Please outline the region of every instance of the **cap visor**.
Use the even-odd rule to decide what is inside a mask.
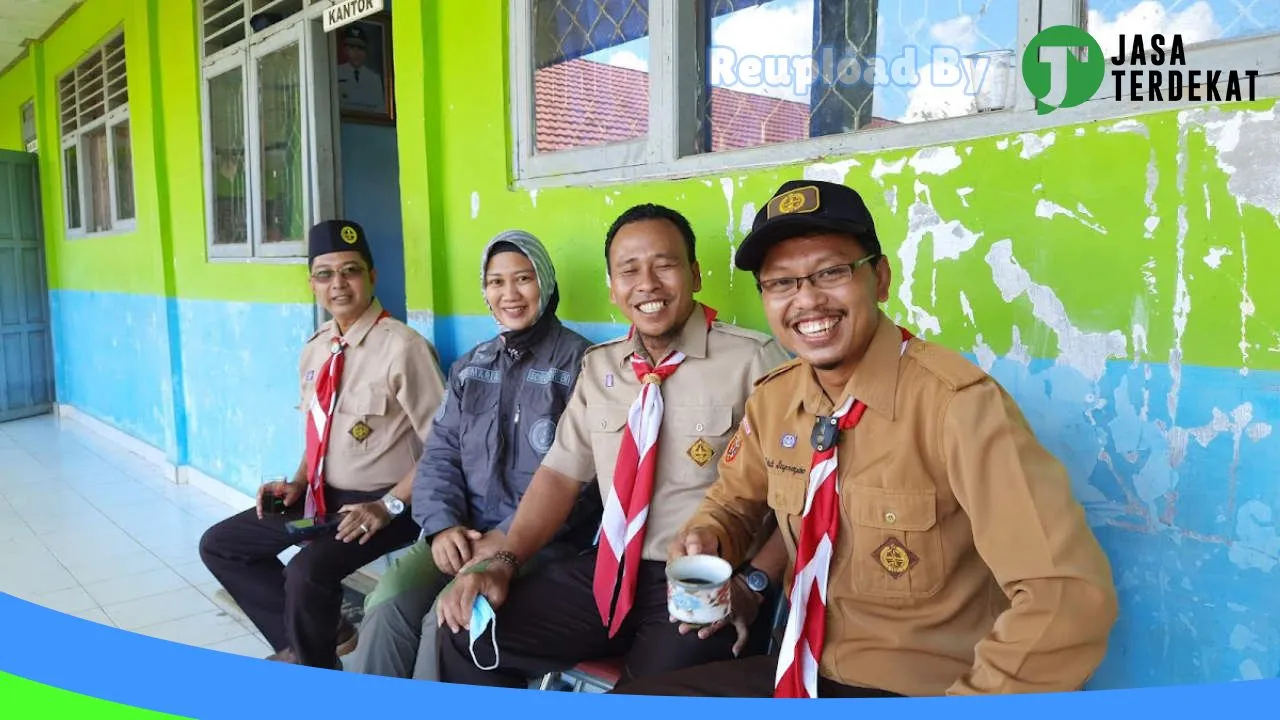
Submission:
[[[748,235],[740,246],[735,256],[735,265],[741,270],[755,272],[760,268],[767,253],[773,246],[785,240],[815,231],[827,231],[852,234],[861,239],[868,234],[868,228],[863,224],[850,221],[814,216],[794,215],[774,220]]]

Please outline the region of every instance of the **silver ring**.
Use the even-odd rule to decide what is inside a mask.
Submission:
[[[363,533],[367,534],[369,531],[366,525],[362,523],[360,526],[360,530],[361,529]]]

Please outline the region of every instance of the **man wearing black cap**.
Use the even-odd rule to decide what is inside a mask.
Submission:
[[[301,401],[306,440],[304,456],[291,482],[268,483],[259,488],[256,506],[211,527],[199,543],[202,560],[276,651],[270,659],[323,668],[338,668],[338,656],[354,648],[354,630],[341,620],[342,579],[363,566],[416,540],[418,529],[408,508],[415,466],[444,394],[444,381],[435,350],[422,336],[388,314],[372,295],[376,279],[372,257],[363,229],[357,223],[337,220],[318,223],[309,235],[310,281],[316,299],[333,316],[310,337],[300,357]],[[301,540],[287,531],[286,524],[304,518],[321,519],[336,516],[343,518],[337,527],[306,539],[296,556],[284,567],[276,556]]]
[[[1109,565],[1086,521],[1063,465],[1041,446],[1012,399],[990,376],[960,355],[899,328],[877,305],[888,298],[891,273],[869,212],[859,194],[842,185],[810,180],[785,183],[761,211],[735,257],[738,268],[754,273],[773,334],[798,357],[761,379],[748,401],[742,426],[719,463],[719,477],[681,533],[685,544],[738,563],[766,507],[776,516],[789,556],[784,581],[790,609],[779,655],[724,662],[638,681],[620,692],[636,694],[807,697],[927,696],[1068,691],[1081,688],[1102,660],[1118,608]]]

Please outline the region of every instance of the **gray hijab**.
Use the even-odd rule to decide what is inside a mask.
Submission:
[[[519,355],[545,337],[556,320],[555,313],[559,298],[554,266],[549,254],[539,240],[527,231],[509,230],[498,234],[486,245],[482,254],[481,279],[482,295],[488,262],[502,244],[511,244],[529,259],[534,268],[539,291],[539,303],[537,315],[532,326],[519,331],[509,331],[503,325],[503,337],[509,352]]]

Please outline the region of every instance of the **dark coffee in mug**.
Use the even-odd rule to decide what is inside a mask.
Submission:
[[[676,579],[677,581],[688,585],[697,586],[706,586],[714,584],[712,581],[696,577],[681,577]]]

